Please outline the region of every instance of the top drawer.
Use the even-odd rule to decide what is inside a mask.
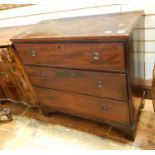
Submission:
[[[55,67],[61,67],[77,69],[99,70],[108,70],[123,71],[125,70],[124,49],[123,43],[37,43],[33,44],[15,44],[16,51],[17,51],[24,64],[30,64],[45,65]]]

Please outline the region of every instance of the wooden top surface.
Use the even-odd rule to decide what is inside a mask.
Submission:
[[[41,40],[45,39],[50,40],[68,40],[68,38],[73,39],[71,40],[78,39],[94,39],[98,38],[103,39],[122,39],[127,38],[134,27],[140,16],[143,15],[143,11],[133,11],[135,12],[116,13],[97,15],[86,16],[80,17],[73,17],[53,20],[49,20],[43,21],[38,24],[31,25],[25,26],[21,26],[9,28],[1,28],[0,31],[0,46],[6,45],[10,45],[11,43],[10,39],[14,41],[14,42],[27,41]]]
[[[77,17],[73,17],[54,20],[47,20],[35,25],[26,31],[14,37],[14,41],[18,41],[15,39],[29,40],[30,42],[30,40],[34,41],[34,39],[39,40],[43,39],[54,40],[61,39],[68,40],[69,38],[74,39],[80,39],[85,38],[89,39],[102,38],[114,38],[112,39],[120,38],[124,38],[128,37],[128,36],[134,27],[139,18],[143,13],[143,11],[137,11],[133,12],[119,13],[106,14],[89,16]]]

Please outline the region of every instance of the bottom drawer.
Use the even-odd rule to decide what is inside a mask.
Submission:
[[[104,122],[104,121],[108,122],[112,122],[127,125],[129,125],[129,115],[128,102],[114,100],[89,96],[85,95],[76,94],[63,92],[50,89],[41,88],[35,87],[35,90],[38,96],[40,103],[41,107],[43,107],[57,111],[68,113],[82,117],[88,118]]]

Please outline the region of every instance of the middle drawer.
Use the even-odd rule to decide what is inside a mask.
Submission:
[[[126,75],[124,74],[100,72],[85,71],[79,70],[59,69],[55,68],[40,67],[32,66],[25,66],[28,74],[33,85],[42,87],[55,89],[65,91],[77,93],[90,95],[94,96],[110,98],[117,99],[126,100],[128,99],[126,83]]]

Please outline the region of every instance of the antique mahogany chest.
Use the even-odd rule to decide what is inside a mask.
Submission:
[[[136,42],[144,37],[144,34],[138,29],[143,26],[143,11],[134,11],[136,12],[117,13],[79,17],[66,18],[54,20],[43,21],[36,25],[34,25],[24,32],[19,35],[15,36],[12,40],[15,51],[19,56],[24,66],[36,93],[38,97],[42,111],[47,113],[57,111],[66,113],[109,124],[125,133],[128,139],[134,140],[135,134],[135,130],[139,115],[140,109],[143,104],[143,91],[142,87],[144,76],[144,71],[143,54],[139,52],[139,48],[145,48],[136,43]]]

